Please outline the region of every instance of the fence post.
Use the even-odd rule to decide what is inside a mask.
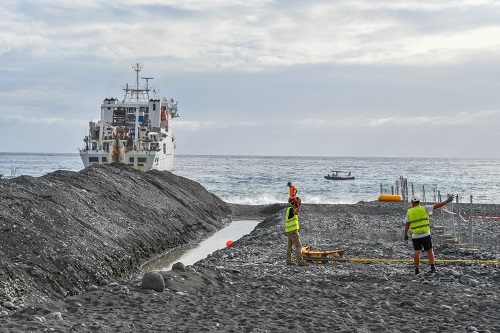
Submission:
[[[473,197],[474,196],[470,195],[470,208],[469,219],[468,234],[469,232],[468,238],[469,238],[468,240],[470,244],[471,248],[475,248],[474,245],[472,224],[473,222],[473,208],[472,210]]]
[[[404,190],[403,195],[404,193],[403,198],[406,202],[407,201],[408,195],[408,186],[407,179],[404,179]]]
[[[452,214],[458,209],[456,209],[458,201],[458,199],[456,203],[455,204],[452,200],[451,205],[452,203],[451,208],[452,215],[451,213],[452,220],[453,236],[453,240],[454,242],[458,242],[458,240],[459,236],[456,234],[459,234],[458,225],[457,218],[457,214]]]
[[[446,222],[446,215],[445,215],[443,210],[441,208],[439,211],[440,215],[441,219],[440,217],[441,224],[443,228],[443,232],[445,235],[449,232],[448,230],[448,226]],[[440,194],[439,190],[437,190],[439,198]],[[440,200],[437,201],[440,202]]]
[[[458,193],[456,197],[457,211],[457,221],[458,227],[457,225],[458,233],[458,240],[457,238],[459,245],[461,242],[461,219],[459,214],[460,210],[459,197]]]
[[[446,215],[443,209],[440,209],[439,211],[440,217],[440,221],[443,232],[443,234],[446,234],[447,230],[446,225]],[[436,196],[436,194],[438,191],[436,187],[434,190],[434,202],[440,202],[438,201],[440,200],[436,201],[437,194]]]

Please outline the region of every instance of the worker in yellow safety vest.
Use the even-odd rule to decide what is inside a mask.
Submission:
[[[285,222],[285,232],[287,236],[288,240],[286,252],[286,265],[293,265],[292,258],[292,247],[296,248],[295,249],[295,257],[298,265],[302,266],[306,264],[302,257],[302,251],[301,253],[302,245],[300,239],[299,231],[300,227],[298,218],[301,208],[301,200],[299,197],[289,198],[289,206],[286,211]]]
[[[431,273],[435,272],[435,262],[430,231],[429,215],[431,215],[435,209],[439,208],[453,201],[454,195],[450,195],[445,201],[437,203],[433,205],[420,206],[421,199],[419,195],[413,195],[411,198],[412,208],[408,209],[406,216],[404,232],[406,241],[408,241],[408,231],[411,230],[412,236],[412,240],[414,251],[414,256],[415,274],[419,274],[420,254],[420,250],[423,248],[428,254],[428,258],[431,268]]]

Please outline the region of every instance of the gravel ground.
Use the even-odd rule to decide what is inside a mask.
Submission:
[[[170,197],[169,205],[176,207],[176,215],[169,218],[178,226],[166,233],[167,225],[144,218],[140,225],[131,224],[129,232],[123,225],[107,224],[111,218],[101,218],[99,228],[89,235],[109,245],[95,248],[91,257],[81,248],[80,242],[90,242],[87,232],[79,232],[72,211],[62,211],[62,201],[78,194],[69,190],[79,186],[111,200],[110,204],[97,207],[94,217],[107,216],[118,209],[114,205],[116,193],[100,192],[94,185],[111,178],[110,184],[119,180],[112,175],[117,171],[98,168],[87,172],[99,181],[85,184],[71,179],[80,175],[51,175],[41,182],[62,182],[69,192],[45,194],[38,189],[32,197],[27,194],[29,186],[6,196],[5,191],[14,185],[2,182],[2,234],[2,264],[11,268],[2,275],[2,313],[0,319],[1,332],[251,332],[402,332],[500,332],[499,312],[500,253],[498,220],[479,220],[475,226],[476,250],[463,249],[439,236],[444,231],[432,230],[437,260],[464,260],[460,262],[437,263],[437,273],[429,274],[428,263],[422,263],[422,274],[413,274],[411,245],[403,241],[403,220],[407,207],[406,203],[362,202],[351,205],[303,205],[300,221],[302,243],[322,250],[344,249],[346,260],[305,266],[285,266],[286,235],[282,232],[285,205],[251,206],[225,204],[196,184],[173,176],[147,175],[146,180],[139,174],[123,169],[140,186],[151,183],[161,195]],[[178,263],[171,272],[148,272],[142,279],[132,280],[127,278],[145,257],[172,247],[175,233],[186,229],[184,242],[224,226],[226,218],[262,220],[253,232],[191,266]],[[18,204],[25,205],[22,194],[39,205],[51,201],[62,213],[56,219],[73,216],[71,221],[58,227],[58,233],[70,228],[78,237],[64,237],[65,248],[48,253],[50,247],[58,248],[62,245],[54,238],[37,252],[29,265],[23,255],[30,253],[30,242],[12,241],[7,246],[3,242],[18,229],[29,228],[18,218],[15,230],[8,218],[17,205],[4,206],[16,198]],[[474,205],[476,215],[500,215],[500,205]],[[46,255],[56,255],[61,264],[59,271],[51,271],[41,264],[59,262],[47,259]],[[138,217],[135,206],[122,217],[134,221]],[[28,232],[31,240],[47,237],[47,232],[36,232]],[[128,240],[118,247],[113,241],[118,234]],[[125,193],[134,182],[130,180],[119,186]],[[125,205],[133,207],[138,197],[128,197]],[[25,220],[32,216],[23,208],[18,211]],[[21,180],[27,182],[38,188],[36,179]],[[71,291],[64,295],[56,286]],[[80,216],[80,225],[90,219]],[[38,288],[30,294],[30,283]],[[23,298],[20,291],[32,296]],[[32,223],[41,228],[34,217]],[[40,274],[32,274],[35,266]],[[164,237],[168,246],[160,241]],[[128,254],[141,252],[134,257]]]

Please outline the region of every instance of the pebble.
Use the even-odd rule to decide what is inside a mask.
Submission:
[[[62,321],[63,321],[62,313],[60,312],[54,312],[47,314],[45,317],[45,319],[49,320]]]
[[[476,287],[479,283],[478,281],[471,276],[469,275],[464,275],[459,278],[460,283],[470,285],[468,286]]]
[[[401,306],[410,306],[412,307],[416,304],[411,300],[405,300],[401,302],[400,305]]]
[[[385,301],[381,301],[379,304],[381,308],[386,309],[391,309],[391,306],[389,302]]]
[[[42,316],[35,316],[33,317],[35,321],[41,322],[41,323],[46,321],[46,319]]]
[[[17,305],[16,307],[12,302],[8,301],[7,302],[3,302],[2,306],[8,309],[13,310],[17,309]]]

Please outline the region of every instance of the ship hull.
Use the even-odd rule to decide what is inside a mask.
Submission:
[[[173,167],[174,154],[166,154],[154,151],[130,152],[125,152],[122,159],[117,161],[113,161],[111,153],[103,151],[82,151],[80,153],[84,167],[97,164],[108,164],[116,162],[125,164],[138,170],[145,171],[151,170],[166,171],[171,171]]]

